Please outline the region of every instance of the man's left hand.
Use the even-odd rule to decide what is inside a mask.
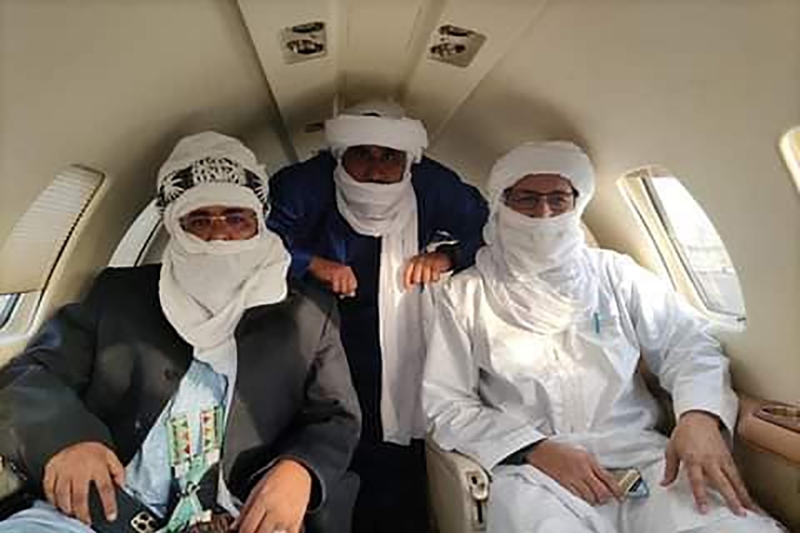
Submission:
[[[673,483],[678,475],[680,463],[683,462],[698,509],[704,515],[708,510],[709,504],[707,490],[708,483],[722,495],[730,509],[739,516],[745,516],[745,509],[759,512],[750,496],[719,430],[718,420],[714,415],[701,411],[688,411],[681,416],[673,433],[666,451],[666,463],[663,486]]]
[[[311,493],[312,479],[308,470],[298,462],[290,459],[283,459],[268,471],[251,492],[239,516],[231,526],[231,530],[237,530],[241,533],[300,533],[303,523],[303,519],[308,506]]]
[[[442,274],[452,269],[453,266],[450,258],[447,254],[440,252],[433,252],[429,253],[422,253],[411,258],[406,268],[404,276],[404,287],[408,289],[416,284],[427,284],[439,281]]]

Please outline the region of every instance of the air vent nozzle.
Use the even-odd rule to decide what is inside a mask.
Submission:
[[[428,50],[428,58],[460,67],[467,67],[472,61],[486,40],[486,36],[472,30],[447,24],[441,26],[434,32]]]
[[[287,64],[292,64],[319,58],[324,57],[327,53],[327,40],[326,36],[325,23],[320,21],[315,21],[284,28],[280,31],[281,44],[284,60]]]

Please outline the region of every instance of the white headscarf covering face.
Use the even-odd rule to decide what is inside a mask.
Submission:
[[[586,246],[581,224],[581,216],[594,193],[594,175],[592,166],[586,154],[574,144],[565,142],[525,143],[498,160],[491,172],[488,185],[490,216],[484,231],[485,247],[479,251],[475,262],[487,285],[494,309],[509,322],[538,333],[551,334],[565,330],[592,304],[585,297],[593,294],[594,276],[587,272],[583,256]],[[550,218],[533,218],[520,214],[504,205],[503,192],[524,177],[539,174],[554,174],[566,178],[578,192],[575,210]]]
[[[343,217],[358,234],[382,238],[378,294],[379,318],[379,335],[382,359],[381,419],[385,441],[407,444],[411,438],[424,437],[425,426],[419,399],[425,349],[423,317],[432,311],[431,291],[403,290],[403,273],[408,260],[419,252],[417,202],[411,181],[411,166],[420,160],[428,142],[427,134],[421,122],[403,117],[402,109],[395,105],[385,116],[385,106],[366,103],[327,121],[325,126],[326,138],[337,163],[334,173],[337,207]],[[405,171],[401,182],[390,184],[361,183],[348,174],[342,163],[342,155],[350,146],[377,145],[404,151],[407,155]]]
[[[159,201],[165,203],[162,207],[164,225],[171,237],[164,254],[159,285],[160,302],[166,317],[182,338],[196,348],[211,348],[231,339],[242,315],[247,308],[281,301],[287,295],[286,274],[291,259],[278,236],[265,227],[266,175],[251,152],[235,139],[212,132],[207,132],[181,140],[159,173]],[[228,241],[204,241],[184,231],[179,219],[194,210],[213,205],[251,209],[256,212],[258,220],[258,235],[246,240]]]

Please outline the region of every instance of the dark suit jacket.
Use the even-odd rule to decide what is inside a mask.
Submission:
[[[84,302],[66,306],[47,322],[21,355],[0,371],[0,453],[16,461],[39,488],[45,465],[52,456],[67,446],[84,441],[100,441],[114,450],[124,465],[135,455],[192,361],[192,347],[182,340],[163,315],[158,296],[159,265],[124,269],[108,269],[100,274]],[[229,490],[243,500],[273,460],[282,457],[293,457],[310,469],[315,482],[312,509],[322,504],[328,491],[344,473],[360,434],[360,414],[334,316],[335,303],[329,297],[306,287],[294,286],[284,302],[247,309],[235,332],[238,355],[238,374],[224,442],[222,467]]]

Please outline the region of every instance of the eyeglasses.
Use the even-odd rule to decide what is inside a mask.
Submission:
[[[561,213],[567,211],[573,207],[574,200],[577,196],[577,191],[567,192],[559,191],[548,193],[539,193],[531,191],[507,189],[504,193],[504,199],[507,206],[524,210],[532,210],[538,207],[544,201],[552,212]]]
[[[252,212],[241,211],[234,211],[216,215],[206,214],[202,213],[194,214],[189,214],[181,218],[181,224],[184,229],[193,233],[203,233],[209,231],[213,227],[214,221],[219,221],[229,229],[237,232],[250,230],[256,226],[257,222],[256,214]]]

